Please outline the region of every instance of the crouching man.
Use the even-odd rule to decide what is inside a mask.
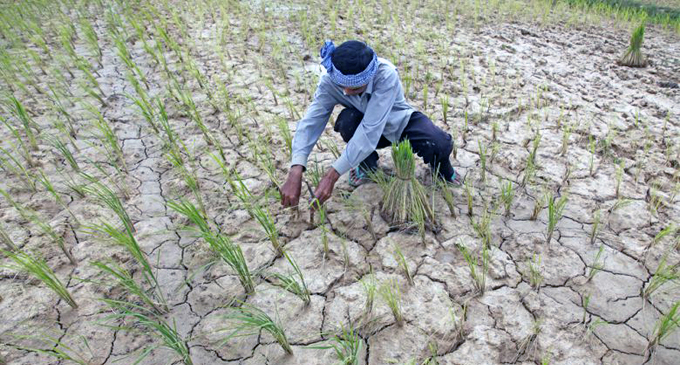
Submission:
[[[462,181],[448,160],[453,148],[452,139],[450,135],[434,125],[428,117],[417,111],[406,102],[400,80],[395,66],[385,59],[377,57],[376,53],[362,41],[346,41],[336,48],[332,42],[326,42],[321,51],[322,64],[328,72],[321,77],[312,102],[303,117],[298,123],[293,141],[291,167],[286,181],[281,188],[282,205],[287,206],[297,206],[300,198],[302,177],[309,155],[324,129],[335,105],[342,104],[345,108],[338,116],[334,128],[347,144],[342,154],[324,174],[314,192],[315,197],[321,204],[331,197],[336,181],[344,174],[349,172],[349,185],[358,186],[368,179],[367,173],[376,169],[379,156],[375,150],[405,139],[410,141],[413,151],[418,155],[438,173],[440,178],[454,185],[460,185]]]

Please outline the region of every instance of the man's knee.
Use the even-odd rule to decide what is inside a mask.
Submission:
[[[363,114],[358,110],[354,108],[344,108],[338,116],[335,123],[334,130],[340,133],[344,141],[347,142],[350,140],[361,122],[363,118]]]

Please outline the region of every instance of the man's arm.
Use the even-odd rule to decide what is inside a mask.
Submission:
[[[314,99],[308,108],[303,119],[298,122],[292,145],[292,156],[291,167],[286,181],[281,188],[281,197],[283,206],[298,206],[301,188],[302,174],[306,167],[308,157],[324,129],[332,112],[333,108],[337,102],[329,93],[326,89],[325,81],[322,76],[314,96]]]

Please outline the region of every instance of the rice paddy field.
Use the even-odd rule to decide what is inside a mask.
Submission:
[[[0,13],[0,364],[663,364],[680,364],[680,87],[680,2],[674,1],[465,0],[453,1],[342,0],[338,1],[2,0]],[[352,189],[343,175],[322,211],[308,213],[310,194],[304,182],[299,209],[281,207],[278,188],[286,179],[296,124],[311,101],[322,70],[317,52],[325,40],[365,40],[379,55],[397,65],[407,100],[455,138],[452,162],[467,183],[458,189],[435,184],[426,165],[416,156],[415,178],[422,184],[435,221],[408,228],[393,224],[382,199],[384,184],[369,183]],[[332,128],[339,105],[313,152],[304,178],[312,189],[345,145]],[[647,67],[634,68],[619,64],[635,28],[645,23],[641,52]],[[396,168],[388,148],[379,152],[386,172]]]

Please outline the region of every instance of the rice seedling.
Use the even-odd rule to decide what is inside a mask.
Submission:
[[[600,227],[601,214],[601,210],[597,209],[593,214],[593,222],[591,227],[590,240],[590,244],[594,244],[595,240],[597,237]]]
[[[67,289],[62,283],[51,268],[48,266],[43,258],[39,256],[32,256],[22,251],[10,251],[0,250],[3,254],[13,262],[13,264],[7,264],[3,266],[16,271],[23,271],[39,280],[54,292],[69,305],[75,309],[79,307]]]
[[[402,326],[404,321],[402,310],[401,301],[401,292],[398,283],[395,279],[390,279],[380,285],[378,289],[378,293],[382,299],[389,307],[398,326]]]
[[[451,217],[455,218],[456,216],[455,204],[454,195],[451,189],[446,182],[441,179],[434,178],[433,180],[437,182],[436,184],[439,186],[442,195],[450,213]]]
[[[545,206],[546,202],[550,199],[550,194],[548,191],[544,190],[540,196],[536,199],[534,201],[534,206],[532,210],[532,213],[530,217],[530,220],[535,221],[538,217],[538,216]]]
[[[591,321],[586,330],[585,339],[588,339],[597,328],[603,325],[606,325],[610,323],[606,321],[599,318],[595,319],[595,320]]]
[[[592,135],[589,135],[589,148],[590,152],[589,165],[589,176],[593,176],[595,171],[594,170],[594,159],[596,151],[596,149],[595,151],[596,145],[595,140]]]
[[[129,233],[130,236],[136,232],[134,225],[125,208],[122,202],[115,192],[105,185],[88,174],[82,173],[80,175],[90,182],[90,184],[81,188],[85,193],[93,198],[97,202],[109,208],[118,216],[125,228]]]
[[[352,211],[358,212],[364,220],[366,227],[371,235],[374,241],[377,241],[378,239],[373,226],[372,219],[372,210],[369,210],[367,206],[362,202],[355,198],[351,195],[347,195],[343,201],[346,207],[347,207]]]
[[[567,202],[567,196],[563,195],[558,199],[554,196],[548,198],[548,217],[547,238],[546,243],[550,243],[555,228],[557,224],[561,218],[565,207]]]
[[[130,272],[123,267],[113,262],[106,263],[101,261],[96,261],[91,264],[113,278],[118,284],[129,292],[135,295],[151,308],[158,314],[163,314],[168,312],[168,304],[161,300],[160,302],[147,293],[148,292],[135,281]]]
[[[478,257],[469,251],[466,247],[458,243],[457,247],[463,255],[464,259],[467,264],[470,271],[470,275],[473,281],[475,288],[479,294],[483,294],[486,288],[486,276],[488,272],[489,264],[489,259],[490,259],[487,245],[482,245],[481,257]]]
[[[234,337],[246,336],[258,333],[263,330],[270,334],[287,354],[294,354],[285,334],[283,327],[278,321],[274,321],[269,315],[260,309],[248,303],[240,302],[241,306],[235,308],[227,317],[241,323],[224,341],[226,341]]]
[[[35,180],[35,177],[32,172],[28,169],[8,151],[1,147],[0,146],[0,151],[7,159],[0,154],[0,167],[5,171],[13,174],[22,180],[33,192],[37,192],[37,188]]]
[[[500,177],[499,182],[501,194],[501,201],[504,207],[504,214],[506,217],[510,215],[510,209],[512,205],[515,195],[515,189],[513,185],[512,181],[507,180],[504,184],[503,181]]]
[[[22,124],[25,133],[32,149],[37,150],[38,148],[37,140],[35,135],[33,132],[33,128],[39,131],[39,127],[37,125],[29,115],[22,103],[15,97],[11,95],[10,100],[13,107],[12,112],[15,116]]]
[[[611,213],[623,208],[624,208],[629,205],[632,204],[633,200],[629,199],[620,198],[609,208],[609,212]]]
[[[201,237],[206,241],[211,249],[237,274],[242,285],[247,293],[254,293],[254,282],[241,249],[239,245],[232,242],[229,237],[222,234],[213,232],[205,216],[190,202],[184,200],[179,202],[169,202],[168,207],[189,219],[193,224],[197,226]]]
[[[160,286],[158,283],[154,270],[147,257],[146,253],[142,250],[132,232],[128,230],[122,231],[107,222],[91,225],[86,228],[86,232],[90,234],[97,234],[108,238],[114,243],[124,247],[141,267],[141,272],[146,283],[152,288],[157,291],[158,297],[162,302],[165,302]]]
[[[13,241],[5,229],[3,224],[1,222],[0,225],[0,241],[6,246],[9,251],[16,251],[19,249],[18,248]]]
[[[128,170],[125,160],[124,154],[121,146],[115,133],[98,109],[90,104],[86,104],[86,109],[92,113],[95,118],[93,124],[100,134],[98,137],[104,146],[104,148],[108,155],[110,161],[117,161],[122,167],[127,174]]]
[[[390,179],[387,188],[384,192],[383,201],[383,210],[387,215],[389,220],[392,224],[410,226],[419,216],[421,221],[433,224],[435,221],[434,212],[429,204],[427,196],[423,187],[415,176],[415,161],[409,140],[405,140],[397,144],[392,144],[392,155],[395,165],[395,170],[396,176]]]
[[[100,68],[102,65],[102,51],[99,45],[99,41],[98,36],[92,25],[88,19],[84,17],[81,17],[79,24],[89,48],[93,54],[96,58]]]
[[[135,362],[141,362],[155,347],[164,347],[174,351],[185,365],[193,365],[187,340],[182,337],[177,330],[176,322],[173,320],[172,325],[163,318],[147,308],[129,302],[102,298],[101,301],[111,307],[114,312],[106,317],[103,321],[121,320],[125,321],[126,319],[134,320],[135,326],[123,325],[124,326],[108,325],[105,326],[117,331],[134,331],[140,333],[148,334],[155,338],[159,343],[145,349]]]
[[[166,152],[165,157],[172,164],[176,171],[178,171],[184,182],[194,196],[202,211],[207,215],[198,178],[193,170],[189,170],[185,164],[180,151],[177,149],[172,148]],[[189,154],[189,152],[183,144],[185,153]]]
[[[41,331],[37,334],[25,335],[12,335],[12,337],[21,340],[27,340],[33,343],[39,343],[48,349],[44,349],[12,344],[8,345],[17,349],[41,354],[49,356],[61,361],[65,361],[72,362],[79,365],[91,365],[91,360],[94,356],[86,338],[80,335],[82,346],[78,345],[70,346],[64,342],[64,334],[58,333],[54,335]],[[86,348],[89,353],[89,357],[84,353]],[[0,358],[0,363],[4,364],[1,357]]]
[[[468,216],[472,217],[473,213],[474,195],[474,187],[472,182],[471,180],[473,179],[466,179],[464,185],[464,192],[466,196],[467,204],[468,211],[467,212]]]
[[[581,299],[582,301],[583,313],[582,320],[581,322],[585,325],[588,313],[588,311],[587,311],[591,298],[591,294],[584,294]]]
[[[293,139],[287,120],[281,117],[278,121],[277,125],[279,133],[283,140],[285,145],[288,157],[290,157],[292,153],[292,141]]]
[[[662,230],[656,235],[655,236],[653,240],[652,245],[655,245],[659,243],[665,237],[674,235],[678,230],[678,228],[675,223],[670,223],[667,227]]]
[[[544,279],[542,274],[541,263],[541,259],[540,255],[533,254],[533,259],[527,261],[527,266],[529,270],[528,274],[530,285],[536,290],[538,290]]]
[[[471,220],[474,229],[478,236],[482,241],[482,243],[487,246],[490,245],[492,237],[491,226],[491,220],[495,214],[496,208],[492,206],[490,211],[488,205],[485,201],[483,212],[481,216],[475,221],[474,216]]]
[[[449,104],[449,99],[448,95],[442,95],[440,98],[440,103],[442,107],[442,112],[444,123],[444,124],[448,126],[448,114],[450,105]]]
[[[680,327],[680,301],[676,301],[671,307],[667,313],[661,316],[655,325],[645,352],[649,352],[651,354],[658,345],[673,333]]]
[[[309,305],[311,300],[310,293],[305,282],[302,272],[297,264],[291,256],[284,249],[283,254],[293,269],[293,274],[286,274],[272,273],[269,275],[278,281],[274,284],[292,293],[302,299],[305,305]]]
[[[414,283],[413,278],[410,272],[406,259],[401,250],[400,246],[395,242],[393,246],[394,248],[394,257],[397,262],[399,267],[403,270],[409,284],[413,287]]]
[[[465,338],[465,334],[464,325],[467,318],[467,303],[465,303],[460,307],[460,311],[452,306],[449,310],[449,313],[452,325],[451,336],[452,336],[451,340],[455,342],[461,341]]]
[[[373,309],[374,301],[377,290],[377,282],[371,268],[371,272],[361,279],[360,282],[365,293],[366,298],[364,313],[369,316]]]
[[[644,299],[650,298],[653,293],[666,283],[671,282],[677,282],[680,278],[680,273],[679,264],[669,265],[668,260],[669,252],[666,252],[662,257],[653,276],[649,280],[642,293]]]
[[[630,43],[628,48],[619,60],[619,64],[626,66],[633,67],[642,67],[646,66],[647,61],[645,57],[640,50],[643,40],[645,28],[645,24],[643,23],[638,26],[633,32],[630,39]]]
[[[16,140],[19,145],[22,156],[26,161],[30,167],[38,166],[36,162],[33,158],[31,152],[26,144],[21,137],[18,130],[11,125],[5,118],[0,117],[0,119],[10,131],[14,136]],[[17,166],[17,170],[26,171],[26,168],[15,158],[6,150],[2,149],[3,153],[5,153],[12,161]],[[16,150],[13,143],[9,139],[8,142],[12,148],[12,149]]]
[[[523,338],[520,342],[518,346],[518,350],[513,362],[518,362],[519,358],[526,354],[531,354],[537,350],[536,345],[536,340],[538,336],[541,332],[542,319],[537,319],[532,322],[532,328],[530,333]]]
[[[616,197],[619,198],[620,196],[620,188],[622,180],[624,169],[624,161],[620,161],[620,163],[616,165],[615,179],[616,183],[615,188]]]
[[[595,275],[604,268],[604,262],[602,259],[602,255],[604,251],[604,245],[601,245],[593,260],[593,262],[590,266],[590,269],[588,275],[588,281],[592,280]]]
[[[360,365],[360,354],[364,343],[358,332],[351,323],[348,326],[342,325],[337,333],[334,333],[326,340],[324,345],[309,346],[310,349],[333,349],[338,360],[338,363],[344,365]]]
[[[486,171],[487,153],[488,147],[486,146],[482,146],[482,145],[481,141],[478,141],[479,155],[480,161],[481,181],[485,183],[486,181]]]
[[[64,159],[71,167],[75,172],[80,172],[80,167],[77,162],[75,158],[68,147],[59,139],[55,138],[52,142],[55,149],[60,152]]]
[[[568,151],[569,141],[572,131],[572,126],[568,124],[566,124],[563,129],[562,142],[560,153],[561,156],[566,156],[566,155]]]

